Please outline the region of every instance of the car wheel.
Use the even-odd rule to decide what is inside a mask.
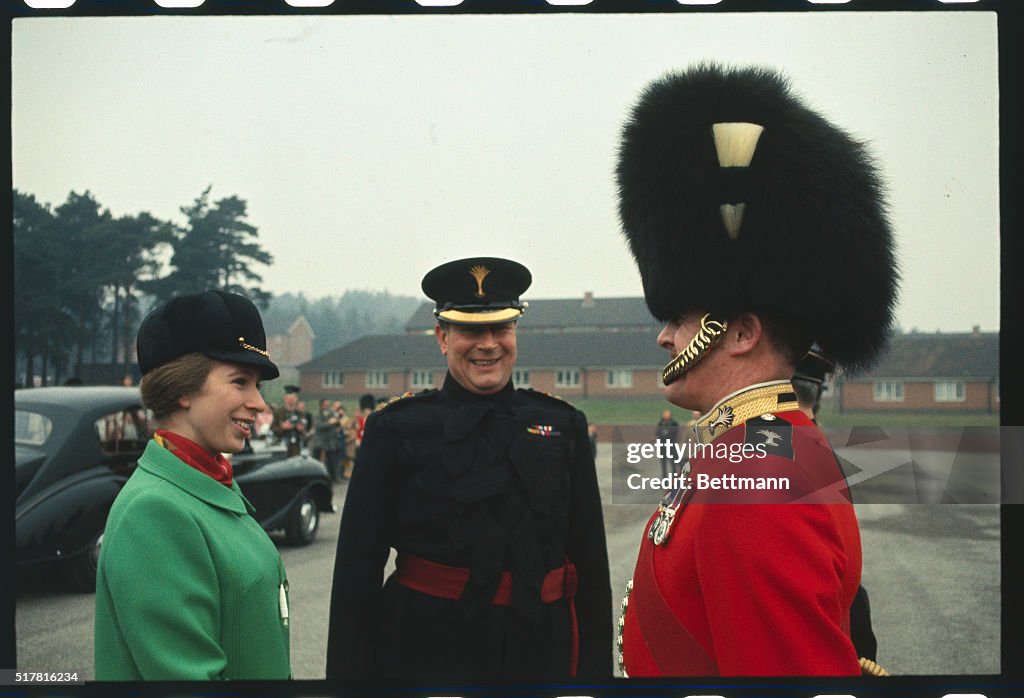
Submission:
[[[103,539],[103,534],[101,530],[95,537],[86,551],[64,563],[63,574],[66,581],[73,590],[88,593],[95,592],[96,586],[96,576],[100,551]]]
[[[315,540],[319,524],[320,512],[317,504],[311,493],[306,492],[299,498],[288,517],[285,528],[287,541],[291,544],[297,546],[307,545]]]

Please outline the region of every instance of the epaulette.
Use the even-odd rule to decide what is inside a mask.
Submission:
[[[392,397],[385,402],[383,402],[376,407],[374,411],[379,412],[388,408],[400,401],[405,401],[412,398],[422,397],[431,394],[436,393],[437,389],[426,389],[418,393],[415,393],[411,391],[407,391],[401,395]]]
[[[793,425],[783,417],[770,413],[766,413],[759,416],[747,419],[743,424],[745,432],[745,443],[753,445],[766,454],[782,457],[790,460],[794,460],[793,431]]]
[[[576,407],[560,396],[543,391],[536,390],[531,388],[522,388],[523,391],[529,394],[534,395],[568,408],[575,410]]]

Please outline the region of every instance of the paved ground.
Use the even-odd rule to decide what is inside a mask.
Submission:
[[[857,506],[865,554],[863,581],[870,594],[875,629],[879,642],[879,662],[894,674],[999,674],[999,511],[995,505],[863,504]],[[54,577],[20,576],[17,603],[18,670],[76,671],[88,678],[93,678],[92,635],[94,596],[65,592]],[[290,579],[292,607],[292,664],[296,679],[323,679],[331,576],[340,515],[324,516],[318,540],[306,549],[279,545]],[[602,444],[598,460],[603,492],[615,610],[626,580],[631,574],[638,542],[653,505],[624,505],[611,503],[611,450]],[[340,486],[334,499],[341,509],[345,489]]]

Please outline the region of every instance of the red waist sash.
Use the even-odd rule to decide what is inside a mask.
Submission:
[[[432,596],[455,600],[459,600],[472,572],[467,568],[448,566],[402,552],[397,556],[394,577],[397,582],[412,590]],[[564,598],[568,600],[572,627],[572,640],[570,664],[570,676],[575,677],[577,672],[578,652],[578,626],[574,602],[578,581],[575,567],[570,561],[563,566],[550,570],[545,576],[541,586],[540,595],[543,603],[552,603]],[[497,590],[491,604],[502,606],[511,606],[512,574],[504,570]]]

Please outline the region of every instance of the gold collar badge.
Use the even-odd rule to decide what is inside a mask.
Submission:
[[[766,421],[774,421],[777,417],[772,413],[791,411],[799,409],[792,386],[789,381],[773,381],[766,383],[753,385],[730,395],[724,398],[705,415],[698,419],[693,431],[701,443],[710,443],[717,437],[755,417],[760,417]],[[761,432],[769,446],[776,445],[775,440],[779,435],[766,429]]]

